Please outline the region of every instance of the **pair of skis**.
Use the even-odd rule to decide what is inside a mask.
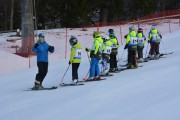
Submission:
[[[163,56],[169,55],[174,53],[172,52],[168,52],[170,53],[161,53],[158,58],[146,58],[144,59],[153,60],[157,60],[161,58],[167,58]]]
[[[64,87],[67,86],[65,87],[70,86],[79,86],[84,85],[84,82],[90,82],[97,81],[106,80],[106,78],[100,78],[102,79],[88,80],[86,79],[78,82],[77,84],[65,83],[61,83],[60,86],[62,87]],[[31,88],[25,91],[35,91],[48,90],[53,90],[59,88],[57,86],[54,86],[50,87],[45,87],[42,89],[35,89]]]

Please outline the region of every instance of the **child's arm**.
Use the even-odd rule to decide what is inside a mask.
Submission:
[[[76,52],[74,48],[72,46],[71,51],[70,58],[69,62],[72,63]]]

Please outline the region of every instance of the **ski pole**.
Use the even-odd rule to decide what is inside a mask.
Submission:
[[[148,49],[149,43],[147,45],[145,57],[146,59]]]
[[[88,58],[90,64],[91,62],[91,61],[88,53],[87,51],[87,54]]]
[[[84,79],[83,77],[84,82],[86,80],[88,75],[90,71],[90,69],[89,69],[85,77]]]
[[[70,66],[70,63],[64,74],[61,80],[61,84],[60,82],[61,85],[67,72]]]
[[[90,71],[90,67],[89,69],[85,77],[84,79],[83,77],[84,82],[86,80],[88,75]],[[87,53],[88,58],[90,65],[91,63],[91,62],[88,52]]]

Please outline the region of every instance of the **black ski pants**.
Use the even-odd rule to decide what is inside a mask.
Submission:
[[[78,81],[78,69],[80,65],[80,63],[72,63],[72,80],[77,79]]]
[[[38,69],[38,73],[36,75],[36,80],[40,82],[41,85],[48,71],[48,62],[37,62]]]
[[[152,44],[152,53],[151,51],[152,55],[155,55],[159,54],[159,44],[153,43]]]
[[[143,49],[144,47],[137,46],[138,55],[138,59],[141,58],[143,58]]]
[[[110,54],[110,68],[117,68],[117,65],[116,54]]]
[[[136,51],[128,49],[128,64],[135,65],[136,65],[136,59],[135,61]]]

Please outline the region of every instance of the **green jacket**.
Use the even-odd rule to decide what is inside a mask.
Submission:
[[[102,52],[106,47],[107,46],[111,47],[112,46],[112,42],[109,40],[107,40],[107,41],[103,43],[100,49]]]
[[[149,32],[148,40],[149,42],[152,41],[153,37],[153,34],[158,34],[158,39],[161,39],[162,37],[160,33],[159,34],[158,29],[154,29]]]
[[[95,38],[98,39],[98,40],[101,46],[103,44],[103,40],[101,36],[100,38]]]
[[[109,34],[110,38],[111,43],[112,41],[112,46],[115,47],[119,48],[120,46],[116,37],[114,34]]]
[[[80,63],[81,61],[81,50],[82,48],[80,43],[78,43],[76,44],[71,47],[70,61],[72,63]]]
[[[126,44],[130,44],[129,43],[131,39],[131,37],[136,37],[136,31],[131,31],[127,36],[126,40]]]
[[[146,37],[142,34],[144,33],[137,33],[138,40],[140,38],[144,38],[144,42],[143,42],[145,45],[146,41]]]
[[[91,49],[87,50],[90,52],[94,51],[93,55],[94,54],[97,54],[99,52],[100,46],[99,40],[102,38],[94,38],[94,41]]]

